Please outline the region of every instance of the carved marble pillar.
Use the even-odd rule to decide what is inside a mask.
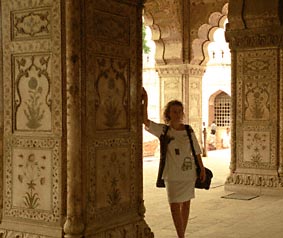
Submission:
[[[1,65],[3,80],[1,84],[1,97],[3,101],[3,138],[3,164],[1,160],[1,177],[5,178],[2,184],[1,195],[1,209],[0,236],[6,238],[39,236],[44,237],[62,237],[62,222],[64,218],[64,181],[63,177],[65,169],[63,134],[62,87],[61,16],[61,1],[57,0],[34,1],[24,0],[12,0],[10,1],[1,1],[1,46],[3,57],[3,61]]]
[[[144,219],[144,209],[142,182],[142,129],[140,100],[142,69],[142,0],[111,0],[69,1],[49,0],[36,1],[24,0],[1,1],[1,34],[3,54],[3,111],[3,167],[0,172],[1,178],[1,205],[0,238],[32,237],[54,238],[63,236],[67,238],[88,237],[94,238],[111,237],[152,238],[153,234]]]
[[[142,76],[142,1],[138,0],[109,1],[101,0],[90,0],[84,2],[83,12],[81,20],[83,37],[81,43],[83,55],[82,67],[83,75],[81,87],[81,101],[83,110],[81,116],[81,164],[83,172],[82,177],[83,200],[82,201],[84,214],[83,221],[85,225],[84,236],[93,238],[110,237],[152,238],[153,234],[144,220],[145,209],[143,200],[142,177],[142,129],[140,99]],[[75,111],[73,116],[78,116]],[[77,128],[71,128],[76,132]],[[74,136],[68,139],[76,139]]]
[[[157,66],[161,84],[161,116],[165,106],[168,101],[175,99],[182,101],[184,103],[185,113],[185,121],[192,125],[200,142],[202,141],[202,112],[201,108],[202,102],[202,78],[205,71],[205,67],[204,66],[185,64],[179,65],[171,65]]]
[[[232,150],[231,173],[226,182],[225,189],[254,192],[257,193],[278,193],[283,194],[283,139],[282,114],[283,110],[282,105],[283,84],[282,77],[282,44],[283,40],[282,19],[282,7],[277,0],[269,1],[259,0],[261,1],[250,0],[248,1],[234,1],[229,6],[229,24],[227,28],[226,37],[229,42],[232,54],[232,89],[233,109]]]

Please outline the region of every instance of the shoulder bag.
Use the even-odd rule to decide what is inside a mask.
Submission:
[[[188,135],[191,147],[195,162],[196,166],[197,177],[195,185],[195,188],[204,189],[208,190],[210,187],[211,182],[213,175],[212,171],[209,169],[205,167],[206,178],[204,182],[201,181],[200,176],[200,168],[196,154],[194,147],[192,138],[191,133],[193,130],[190,125],[185,125],[186,130]]]

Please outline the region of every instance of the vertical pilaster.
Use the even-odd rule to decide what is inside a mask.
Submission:
[[[64,225],[65,238],[74,238],[83,237],[84,227],[83,206],[82,162],[83,154],[82,156],[83,146],[81,139],[82,135],[82,127],[84,111],[83,98],[83,51],[83,39],[84,35],[83,31],[82,16],[84,4],[84,1],[79,1],[67,0],[65,3],[65,26],[66,48],[66,97],[67,101],[66,108],[66,117],[67,125],[66,129],[67,133],[67,198],[66,221]]]

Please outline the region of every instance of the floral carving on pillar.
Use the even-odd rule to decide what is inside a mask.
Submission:
[[[248,120],[267,120],[269,119],[270,109],[270,97],[269,92],[270,88],[268,83],[247,83],[245,87],[245,119]]]
[[[35,10],[35,9],[32,11],[19,11],[13,12],[12,17],[13,24],[14,28],[13,31],[13,35],[12,37],[16,40],[22,40],[22,39],[38,37],[43,38],[50,37],[51,33],[51,14],[52,16],[50,9],[43,9]]]
[[[244,145],[245,143],[243,159],[244,157],[244,159],[243,163],[244,167],[252,167],[256,168],[263,167],[270,167],[269,163],[271,162],[270,159],[270,137],[269,133],[261,132],[244,132]]]
[[[128,124],[127,112],[128,100],[127,88],[129,83],[128,74],[129,66],[127,60],[120,60],[112,58],[96,58],[97,64],[96,88],[98,96],[97,95],[96,103],[97,109],[96,113],[97,117],[96,122],[96,126],[97,130],[110,129],[125,129]]]
[[[51,94],[50,90],[51,76],[50,55],[40,55],[22,56],[14,56],[13,60],[14,64],[15,80],[14,78],[15,86],[14,90],[15,118],[15,130],[38,130],[51,131]]]
[[[33,209],[42,208],[42,200],[44,200],[40,191],[41,189],[45,192],[49,191],[51,194],[51,188],[50,183],[46,181],[50,172],[50,162],[46,162],[50,160],[50,155],[47,156],[43,154],[41,156],[37,153],[19,153],[17,156],[17,168],[15,168],[15,176],[17,176],[18,184],[15,181],[15,187],[18,193],[22,190],[22,195],[19,194],[15,196],[13,196],[16,201],[17,205],[24,206],[29,209]],[[51,203],[48,201],[48,206]],[[51,207],[47,206],[48,210]]]
[[[128,202],[130,199],[130,184],[129,179],[130,177],[128,172],[130,167],[129,166],[129,162],[127,161],[128,153],[128,148],[122,148],[118,149],[117,148],[109,150],[103,151],[104,150],[97,151],[98,155],[97,163],[97,173],[99,173],[99,179],[97,179],[97,193],[101,195],[97,197],[97,208],[101,207],[101,208],[110,206],[111,207],[115,207],[124,202]]]

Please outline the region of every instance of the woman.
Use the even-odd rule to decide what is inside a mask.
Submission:
[[[167,150],[165,166],[162,177],[165,182],[168,200],[175,227],[179,238],[184,238],[190,210],[190,200],[195,197],[194,188],[196,177],[196,170],[194,160],[191,149],[188,136],[183,123],[184,113],[183,108],[183,104],[177,100],[173,100],[168,103],[164,111],[164,121],[169,127],[167,134],[170,139]],[[146,130],[158,137],[163,133],[165,124],[160,124],[149,120],[147,111],[148,101],[147,93],[143,87],[142,95],[143,105],[143,122],[146,126]],[[200,154],[201,154],[201,150],[194,133],[192,133],[192,137],[195,150],[201,171],[200,175],[203,182],[205,179],[205,171]]]

